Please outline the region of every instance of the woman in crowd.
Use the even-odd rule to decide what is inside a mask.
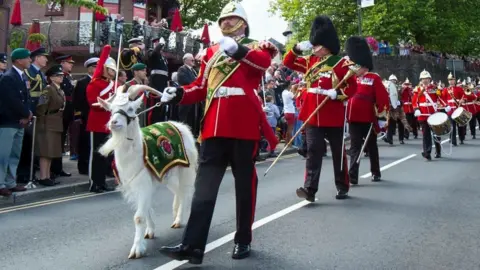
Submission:
[[[294,99],[295,97],[293,93],[297,91],[298,85],[292,85],[286,89],[282,92],[283,108],[284,116],[287,123],[287,129],[285,137],[285,142],[288,143],[292,137],[293,135],[293,130],[295,122],[295,112],[296,114],[294,103]]]
[[[37,106],[37,120],[35,145],[40,165],[40,176],[38,183],[45,186],[53,186],[58,183],[50,178],[50,172],[51,162],[53,158],[58,158],[62,157],[62,152],[61,145],[58,143],[61,139],[63,128],[63,111],[65,104],[65,98],[64,93],[60,86],[63,80],[64,74],[61,65],[56,65],[47,70],[46,74],[49,84],[43,91]]]

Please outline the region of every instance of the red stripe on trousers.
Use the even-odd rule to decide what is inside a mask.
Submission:
[[[343,149],[342,148],[343,154],[343,167],[345,174],[345,183],[347,186],[348,187],[350,186],[348,170],[348,166],[347,162],[348,162],[346,150],[345,145]]]
[[[253,225],[255,216],[256,201],[256,197],[257,189],[256,191],[257,186],[256,184],[257,180],[257,176],[255,164],[255,159],[257,154],[259,143],[255,143],[255,144],[252,155],[253,167],[251,183],[252,187],[252,195],[251,193],[252,199],[252,208],[251,225]]]

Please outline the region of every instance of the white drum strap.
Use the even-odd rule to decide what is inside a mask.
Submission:
[[[436,112],[437,110],[437,104],[435,104],[428,93],[424,93],[424,96],[425,94],[427,100],[431,103],[435,110]]]

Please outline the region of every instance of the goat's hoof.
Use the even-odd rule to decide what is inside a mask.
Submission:
[[[181,224],[179,223],[174,223],[170,226],[172,227],[170,228],[177,229],[181,228]]]
[[[146,233],[144,237],[146,239],[154,239],[154,233]]]
[[[137,244],[134,244],[131,249],[129,254],[128,259],[138,259],[144,256],[146,252],[146,247],[145,243],[141,243]]]

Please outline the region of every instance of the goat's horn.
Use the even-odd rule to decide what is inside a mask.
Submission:
[[[154,89],[154,88],[144,85],[132,85],[134,86],[129,87],[128,91],[130,100],[131,99],[135,99],[141,91],[145,90],[159,97],[163,96],[162,95],[162,93],[157,90]]]

